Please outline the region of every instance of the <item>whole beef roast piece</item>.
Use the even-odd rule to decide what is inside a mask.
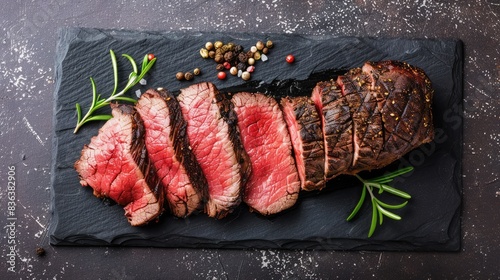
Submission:
[[[98,197],[108,197],[124,207],[126,217],[132,226],[144,225],[158,217],[163,212],[163,193],[156,172],[149,159],[144,143],[144,127],[141,119],[133,107],[126,105],[112,105],[112,118],[105,123],[99,131],[98,135],[93,137],[89,145],[84,146],[80,158],[75,164],[75,168],[79,175],[81,185],[92,187],[94,195]]]
[[[253,210],[265,215],[275,214],[293,206],[297,200],[300,189],[300,181],[293,155],[292,145],[289,134],[288,129],[277,101],[273,98],[259,93],[236,93],[232,99],[237,117],[243,145],[249,156],[252,166],[252,173],[246,185],[244,195],[244,202]]]
[[[208,197],[207,182],[201,168],[189,146],[189,142],[186,131],[187,123],[184,119],[179,105],[174,95],[163,89],[150,89],[141,95],[135,107],[140,115],[145,127],[145,144],[149,156],[156,169],[164,190],[165,197],[173,214],[178,217],[185,217],[203,207],[205,201]]]
[[[297,168],[301,184],[301,188],[305,190],[315,190],[322,189],[325,185],[325,152],[321,118],[317,112],[313,101],[304,95],[299,97],[285,97],[281,99],[280,104],[288,129],[293,147]]]
[[[358,92],[364,92],[366,106],[358,110],[360,117],[354,119],[357,128],[355,136],[355,161],[347,174],[354,174],[362,170],[381,168],[391,163],[422,144],[432,141],[434,136],[434,130],[432,122],[432,106],[433,90],[429,79],[423,70],[403,62],[393,61],[383,61],[381,62],[368,62],[360,69],[354,69],[347,73],[346,77],[359,85]],[[364,108],[370,108],[368,113],[363,113]]]
[[[212,217],[221,218],[225,216],[240,204],[242,189],[251,171],[250,161],[240,141],[239,132],[236,124],[237,120],[230,101],[225,94],[220,93],[213,84],[206,82],[192,85],[182,90],[177,97],[184,117],[187,122],[187,133],[191,149],[200,165],[207,180],[209,197],[205,207],[205,212]]]
[[[431,106],[433,94],[430,80],[421,69],[402,62],[392,61],[368,62],[361,68],[355,68],[334,80],[318,83],[314,89],[311,98],[315,102],[316,108],[322,117],[326,159],[325,170],[326,178],[330,179],[340,174],[355,174],[361,171],[381,168],[395,161],[413,149],[425,143],[432,141],[434,133],[432,122],[432,110]]]

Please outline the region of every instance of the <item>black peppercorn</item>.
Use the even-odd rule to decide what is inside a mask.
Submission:
[[[234,53],[231,51],[229,51],[225,53],[224,56],[225,61],[230,62],[234,59]]]
[[[245,70],[247,67],[246,63],[242,62],[241,62],[237,64],[237,69],[240,70]]]
[[[225,70],[225,68],[223,64],[222,63],[218,63],[220,64],[217,64],[216,69],[217,71],[221,71]]]
[[[46,252],[45,252],[44,248],[40,247],[37,247],[36,250],[36,254],[41,257],[42,256],[44,256]]]
[[[192,80],[194,76],[193,75],[191,72],[187,72],[184,74],[184,78],[189,81],[190,80]]]
[[[234,52],[239,53],[243,51],[243,47],[240,45],[235,45],[234,50]]]
[[[246,62],[248,58],[247,54],[242,52],[243,53],[239,53],[238,55],[238,59],[239,61],[244,63]]]
[[[176,79],[180,81],[184,79],[184,74],[183,72],[179,72],[177,73],[176,74]]]

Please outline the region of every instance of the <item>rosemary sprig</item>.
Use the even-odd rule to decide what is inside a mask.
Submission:
[[[109,115],[93,115],[95,111],[110,104],[113,101],[122,101],[136,103],[135,99],[128,97],[122,95],[138,83],[151,68],[154,64],[157,58],[153,57],[150,61],[148,58],[148,54],[145,55],[142,64],[141,71],[139,72],[135,61],[129,54],[121,54],[131,63],[133,70],[129,76],[125,87],[121,91],[117,93],[118,87],[118,69],[116,56],[113,50],[110,50],[110,53],[113,71],[114,83],[114,89],[110,96],[106,99],[102,98],[100,94],[97,93],[96,85],[94,80],[91,76],[90,78],[92,89],[92,102],[90,107],[86,114],[82,117],[82,112],[80,104],[76,103],[75,105],[77,113],[77,123],[73,133],[78,132],[82,125],[91,121],[108,120],[113,116]]]
[[[352,220],[356,215],[364,203],[367,191],[369,194],[371,199],[372,209],[372,218],[371,225],[369,230],[368,237],[372,236],[376,228],[377,224],[382,225],[384,216],[396,220],[401,220],[402,217],[388,210],[400,209],[407,205],[408,201],[411,197],[409,194],[400,190],[387,185],[387,183],[391,182],[394,178],[409,172],[413,170],[413,167],[407,167],[372,179],[362,179],[359,175],[355,175],[363,184],[363,188],[360,199],[351,213],[346,220],[348,221]],[[375,196],[374,192],[374,188],[378,188],[378,195],[385,191],[393,195],[406,199],[403,203],[394,205],[385,203]]]

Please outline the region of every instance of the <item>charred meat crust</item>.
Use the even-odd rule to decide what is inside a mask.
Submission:
[[[296,161],[297,167],[301,181],[301,188],[305,190],[319,190],[325,187],[325,153],[323,135],[321,120],[317,112],[313,101],[304,95],[303,97],[285,97],[280,99],[280,106],[283,112],[284,117],[286,121],[292,142],[294,154]]]

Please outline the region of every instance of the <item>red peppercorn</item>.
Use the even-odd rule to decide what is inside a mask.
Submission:
[[[223,63],[224,68],[229,70],[231,68],[231,64],[230,63],[226,61],[226,62]]]
[[[218,72],[218,76],[217,74],[218,79],[222,80],[226,79],[226,73],[222,71]]]
[[[155,57],[155,55],[151,53],[149,53],[147,57],[148,57],[148,61],[150,61],[154,59]]]
[[[290,54],[286,56],[286,62],[290,63],[290,64],[294,62],[295,58],[292,54]]]

